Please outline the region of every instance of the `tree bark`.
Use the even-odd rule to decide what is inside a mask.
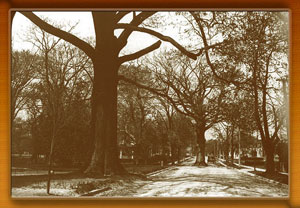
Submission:
[[[267,141],[265,146],[268,148],[265,148],[266,156],[266,165],[265,163],[266,169],[266,173],[273,174],[275,173],[275,169],[274,156],[274,149],[275,149],[273,144],[270,140],[268,143]]]
[[[168,148],[167,144],[168,146],[167,142],[168,138],[167,140],[168,135],[164,135],[166,136],[162,139],[162,157],[163,165],[167,165],[167,146]]]
[[[92,125],[95,146],[90,164],[85,172],[87,173],[99,175],[108,174],[117,174],[124,173],[124,169],[121,165],[118,156],[119,155],[117,141],[117,72],[118,66],[115,66],[108,56],[106,60],[100,56],[99,59],[94,62],[95,72],[94,95],[92,103]]]
[[[178,164],[177,162],[178,165],[181,161],[180,162],[181,156],[181,149],[180,144],[177,148],[177,160]]]
[[[118,59],[118,52],[116,49],[117,40],[113,33],[112,21],[113,16],[112,13],[106,12],[96,12],[93,13],[96,35],[96,51],[97,57],[93,58],[94,72],[94,81],[92,107],[92,127],[94,139],[94,149],[91,161],[85,172],[90,175],[100,176],[114,174],[124,174],[126,172],[120,162],[117,141],[117,84],[118,80],[117,78],[119,66]]]
[[[231,135],[231,139],[230,143],[231,147],[231,161],[230,161],[232,165],[234,162],[234,125],[232,126]]]
[[[176,158],[177,156],[175,155],[179,153],[175,152],[177,151],[177,146],[174,142],[174,141],[171,140],[170,143],[171,141],[171,155],[172,165],[175,165]]]
[[[197,142],[198,146],[196,155],[196,160],[195,165],[203,166],[207,166],[207,163],[205,161],[205,142],[206,144],[205,137],[205,128],[201,127],[198,127],[196,131],[197,135]]]
[[[229,140],[229,129],[227,126],[226,131],[226,139],[224,143],[225,143],[224,147],[225,145],[225,149],[224,151],[226,163],[229,164],[229,145],[230,147]]]

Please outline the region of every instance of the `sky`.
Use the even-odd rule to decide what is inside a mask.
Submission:
[[[42,15],[52,20],[56,21],[60,23],[65,23],[70,22],[72,25],[79,21],[78,25],[74,30],[75,34],[78,34],[79,37],[85,37],[94,36],[94,29],[92,23],[92,17],[90,12],[38,12],[37,15],[40,16]],[[13,20],[12,29],[12,37],[13,43],[12,47],[16,49],[31,49],[31,44],[26,41],[26,35],[29,31],[30,27],[34,24],[24,16],[17,12]]]
[[[95,34],[93,25],[93,21],[92,17],[91,12],[83,11],[71,11],[67,12],[62,11],[58,12],[33,12],[40,17],[44,17],[48,18],[53,21],[63,25],[69,23],[70,25],[74,25],[78,23],[72,32],[72,33],[81,38],[86,38],[91,37],[95,38]],[[32,50],[32,44],[28,42],[27,38],[29,31],[30,27],[34,24],[24,16],[17,12],[13,20],[12,29],[12,48],[16,50],[21,50],[23,49]],[[127,46],[120,53],[126,54],[134,52],[149,46],[154,43],[158,40],[157,38],[147,34],[139,32],[133,32],[131,36],[129,37]],[[182,32],[180,36],[180,30],[182,31],[183,27],[164,26],[163,29],[154,29],[174,39],[183,44],[187,44],[188,40],[183,43]],[[167,12],[163,12],[163,21],[183,21],[177,17],[171,20],[170,19]],[[131,15],[127,15],[120,21],[125,23],[131,21]],[[172,48],[171,44],[163,42],[160,48]],[[115,35],[118,36],[122,30],[115,30]]]

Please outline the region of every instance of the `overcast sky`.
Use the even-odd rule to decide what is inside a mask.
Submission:
[[[72,32],[72,33],[81,38],[93,37],[94,39],[95,35],[92,17],[91,12],[82,11],[80,12],[74,12],[72,11],[66,12],[60,11],[62,12],[35,12],[35,14],[41,17],[45,17],[59,24],[68,24],[73,25],[78,24]],[[24,16],[17,12],[13,20],[12,29],[12,48],[15,50],[20,50],[25,49],[32,50],[32,44],[26,40],[30,28],[34,24]],[[144,33],[137,32],[133,32],[128,41],[127,45],[122,52],[127,54],[134,52],[138,50],[146,47],[152,44],[157,41],[157,38]],[[180,35],[180,31],[183,31],[183,26],[179,27],[170,26],[166,25],[160,29],[154,29],[160,32],[173,38],[179,42],[185,44],[190,41]],[[163,12],[159,14],[164,16],[162,20],[166,22],[168,21],[172,22],[177,21],[181,21],[184,19],[178,20],[178,16],[174,17],[171,21],[169,12]],[[127,15],[126,17],[122,19],[122,22],[128,22],[132,19],[131,15]],[[168,43],[163,42],[160,48],[168,48],[173,47]],[[120,34],[121,30],[116,30],[114,35]]]

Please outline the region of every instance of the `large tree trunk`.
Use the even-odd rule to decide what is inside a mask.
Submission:
[[[167,135],[163,138],[162,143],[162,157],[163,165],[167,165],[167,139],[165,139],[169,136]]]
[[[173,141],[169,141],[171,142],[171,155],[172,165],[175,165],[176,158],[176,154],[177,148]]]
[[[197,131],[197,144],[198,146],[196,156],[196,160],[195,165],[203,166],[207,166],[207,163],[205,161],[205,142],[206,144],[205,137],[205,128],[200,127],[200,128],[198,127],[196,131]]]
[[[264,148],[266,153],[266,163],[265,165],[266,169],[266,173],[268,173],[273,174],[275,171],[274,154],[274,146],[272,142],[270,141],[271,142],[266,142],[266,148]]]
[[[230,161],[232,165],[234,162],[234,124],[232,127],[231,135],[231,139],[230,143],[231,147],[231,160]]]
[[[181,149],[180,144],[177,148],[177,160],[178,164],[177,162],[178,165],[181,161],[180,162],[181,158]]]
[[[92,104],[92,125],[94,140],[94,150],[90,164],[85,173],[100,175],[107,174],[117,174],[124,173],[124,169],[121,165],[118,156],[119,154],[117,140],[117,71],[118,67],[111,62],[108,56],[106,60],[99,57],[98,61],[94,62],[95,72],[94,94]]]
[[[92,131],[93,129],[92,135],[94,138],[94,149],[91,161],[85,173],[92,175],[98,176],[114,174],[122,174],[126,172],[120,162],[117,140],[117,76],[119,65],[117,61],[118,55],[117,46],[116,48],[117,40],[113,33],[112,14],[108,12],[96,12],[94,16],[96,35],[96,51],[97,57],[93,58],[94,72],[94,79],[92,105]]]
[[[229,140],[229,130],[227,126],[226,133],[226,138],[225,143],[224,147],[225,145],[224,149],[225,147],[224,151],[226,163],[229,164],[229,147],[230,149],[229,145],[230,147]]]

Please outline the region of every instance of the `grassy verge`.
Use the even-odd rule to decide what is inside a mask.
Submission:
[[[263,177],[269,179],[276,181],[281,183],[288,184],[288,175],[281,174],[279,173],[269,174],[265,172],[259,171],[250,171],[250,173],[254,173],[255,174]]]
[[[130,188],[133,193],[140,184],[134,182],[139,180],[141,185],[148,180],[145,175],[149,173],[169,167],[170,166],[150,165],[142,165],[124,164],[125,169],[127,170],[129,174],[124,176],[114,176],[95,178],[90,178],[85,175],[81,172],[77,170],[70,173],[62,174],[54,174],[51,178],[51,187],[50,191],[52,196],[83,196],[91,191],[104,189],[109,191],[104,191],[101,195],[109,194],[111,192],[117,192],[121,196],[127,193]],[[12,197],[34,197],[36,196],[49,197],[46,192],[48,174],[41,175],[37,175],[23,174],[25,175],[13,176],[11,182],[12,188]],[[136,186],[136,187],[132,189],[132,186]]]
[[[257,171],[252,170],[254,171],[249,171],[250,173],[255,174],[262,177],[276,181],[284,184],[288,184],[289,178],[289,176],[284,174],[279,173],[277,172],[273,174],[269,174],[263,171],[261,171],[255,170]],[[226,164],[227,166],[238,169],[243,169],[243,167],[241,167],[235,164]],[[264,166],[260,166],[259,168],[264,168]]]
[[[169,167],[169,166],[152,165],[124,165],[125,169],[130,173],[135,174],[147,174],[153,172]]]

